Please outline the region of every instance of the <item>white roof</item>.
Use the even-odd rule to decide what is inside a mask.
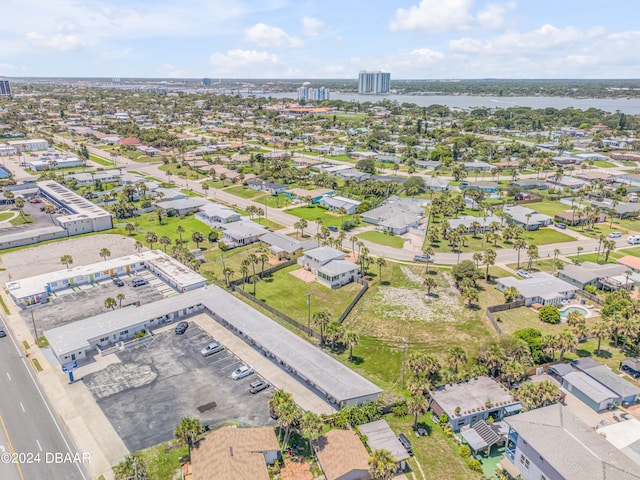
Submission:
[[[54,199],[70,211],[76,214],[84,215],[88,218],[97,218],[107,216],[111,216],[111,213],[99,207],[90,201],[86,199],[60,184],[51,180],[37,182],[38,188],[47,196]],[[59,220],[65,217],[58,217]]]
[[[497,278],[497,282],[505,287],[515,287],[524,298],[533,298],[537,297],[554,298],[561,295],[562,292],[569,292],[577,290],[577,287],[544,272],[531,273],[531,278],[525,279],[519,279],[512,277]]]

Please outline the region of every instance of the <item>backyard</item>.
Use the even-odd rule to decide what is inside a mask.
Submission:
[[[317,205],[310,205],[306,206],[298,207],[286,210],[286,213],[308,220],[309,226],[317,219],[321,219],[324,226],[333,226],[340,227],[343,221],[353,217],[350,215],[341,215],[338,213],[330,211]]]

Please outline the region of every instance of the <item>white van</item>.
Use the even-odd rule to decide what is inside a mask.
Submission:
[[[632,235],[627,238],[627,242],[630,244],[634,245],[636,244],[640,244],[640,235]]]

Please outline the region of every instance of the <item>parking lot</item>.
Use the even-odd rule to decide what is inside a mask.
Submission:
[[[143,347],[117,354],[122,363],[113,363],[102,370],[83,377],[83,381],[91,392],[105,415],[130,451],[148,447],[173,438],[173,431],[182,417],[196,418],[204,424],[212,425],[229,421],[261,426],[276,424],[269,416],[268,401],[272,387],[254,395],[249,393],[249,384],[261,377],[256,373],[236,381],[231,379],[231,373],[244,363],[228,350],[204,358],[199,351],[214,339],[192,322],[184,335],[177,335],[171,330],[158,333],[152,341]]]

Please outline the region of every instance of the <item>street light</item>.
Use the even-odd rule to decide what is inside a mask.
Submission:
[[[308,308],[308,335],[311,336],[310,319],[311,318],[310,313],[310,301],[311,293],[304,295],[307,297],[306,301]]]

